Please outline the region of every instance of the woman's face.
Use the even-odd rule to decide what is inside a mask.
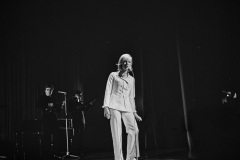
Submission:
[[[132,68],[132,59],[130,58],[124,58],[121,64],[122,68],[121,66],[122,70],[122,71],[131,70]]]

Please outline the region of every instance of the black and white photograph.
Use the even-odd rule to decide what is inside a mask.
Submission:
[[[240,78],[239,74],[240,64],[239,60],[240,48],[240,5],[236,1],[196,0],[121,1],[117,0],[51,0],[47,1],[39,0],[33,1],[1,1],[1,35],[0,82],[2,86],[0,92],[0,160],[231,160],[240,158]]]

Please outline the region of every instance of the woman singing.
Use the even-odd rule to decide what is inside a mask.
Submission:
[[[138,132],[139,132],[136,120],[142,121],[141,117],[137,114],[136,110],[135,101],[135,79],[128,73],[132,71],[132,57],[128,54],[124,54],[119,58],[118,65],[118,71],[113,72],[109,75],[106,87],[103,107],[104,109],[104,116],[108,119],[110,119],[110,124],[112,136],[115,160],[123,160],[122,145],[122,130],[121,121],[122,119],[126,128],[127,136],[127,151],[126,160],[135,160],[140,156],[139,151]]]

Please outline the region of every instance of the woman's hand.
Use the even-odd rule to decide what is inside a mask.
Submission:
[[[111,115],[108,107],[105,107],[104,110],[104,117],[107,117],[105,118],[110,119]]]
[[[142,118],[135,112],[133,113],[136,120],[141,121],[142,121]]]

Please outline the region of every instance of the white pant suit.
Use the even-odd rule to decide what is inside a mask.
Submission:
[[[136,120],[133,113],[135,110],[135,105],[134,101],[135,93],[135,86],[134,79],[130,74],[125,78],[119,77],[118,72],[112,72],[109,76],[105,92],[104,103],[103,107],[109,107],[110,113],[111,114],[110,121],[111,130],[113,143],[114,153],[115,160],[123,160],[122,145],[122,119],[126,128],[127,136],[127,155],[126,160],[133,160],[136,156],[136,158],[140,156],[139,151],[138,132],[139,132]]]
[[[115,160],[123,160],[122,147],[122,125],[121,121],[122,119],[126,128],[127,136],[127,160],[133,160],[135,156],[136,157],[139,157],[139,151],[138,136],[138,132],[139,132],[137,124],[135,118],[133,114],[129,112],[122,112],[117,110],[111,109],[110,110],[111,116],[110,121],[112,136],[113,141],[114,151]]]

